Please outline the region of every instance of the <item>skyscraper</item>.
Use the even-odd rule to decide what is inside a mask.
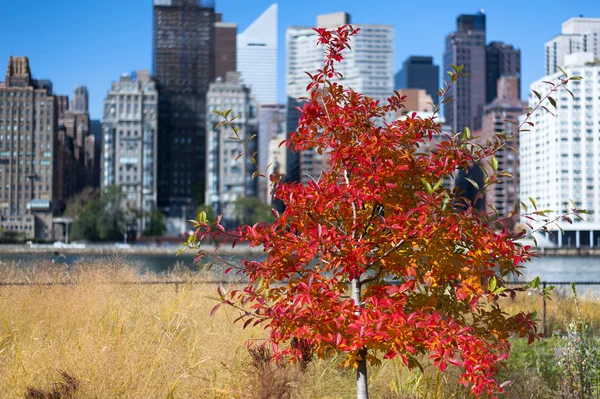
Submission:
[[[182,215],[182,210],[189,209],[194,200],[201,203],[204,191],[206,171],[205,167],[206,115],[206,93],[215,76],[215,21],[214,2],[210,0],[154,0],[154,37],[153,68],[159,91],[158,140],[158,204],[168,214]]]
[[[88,113],[89,94],[88,93],[87,87],[83,86],[77,86],[74,91],[72,102],[71,111],[78,113]]]
[[[257,195],[256,179],[251,178],[256,169],[248,155],[238,156],[244,152],[243,142],[258,132],[256,113],[256,106],[251,96],[251,91],[242,81],[238,72],[228,72],[225,80],[218,78],[210,87],[207,98],[208,105],[207,138],[207,167],[205,203],[211,205],[215,212],[223,215],[223,224],[228,227],[232,227],[236,224],[235,203],[238,198],[253,197]],[[237,128],[240,140],[232,139],[235,135],[229,126],[222,124],[217,128],[223,119],[211,111],[232,109],[232,114],[238,117],[232,124]],[[246,149],[250,154],[256,150],[256,140],[250,140]]]
[[[546,76],[559,71],[558,66],[565,66],[565,56],[577,52],[588,52],[592,53],[594,59],[600,59],[600,18],[589,18],[577,17],[568,20],[562,24],[562,32],[547,42],[545,46],[545,66]]]
[[[517,95],[516,99],[520,98],[520,83],[521,61],[520,49],[515,49],[512,45],[508,45],[503,42],[494,41],[488,44],[486,48],[486,104],[492,103],[498,96],[497,87],[499,79],[503,76],[517,77]]]
[[[485,107],[482,124],[483,138],[492,139],[495,134],[503,132],[510,135],[514,132],[516,126],[507,121],[517,121],[519,116],[523,114],[527,105],[519,98],[520,78],[516,76],[502,76],[497,82],[497,97]],[[500,217],[507,217],[509,212],[514,210],[515,205],[519,203],[519,189],[520,179],[519,156],[518,152],[520,135],[516,134],[514,138],[508,142],[508,145],[500,149],[495,155],[498,162],[498,172],[509,172],[513,177],[499,177],[501,183],[493,185],[486,193],[486,203],[489,209],[493,206],[497,211]],[[489,176],[493,170],[487,170]]]
[[[600,116],[597,112],[600,108],[600,63],[594,60],[594,54],[586,53],[565,54],[563,66],[569,76],[583,76],[583,81],[571,81],[567,87],[573,92],[573,98],[563,89],[554,97],[557,103],[556,117],[541,109],[534,113],[530,119],[536,125],[521,133],[520,142],[520,191],[522,199],[530,197],[536,200],[538,209],[549,209],[557,211],[572,206],[571,199],[577,208],[587,210],[590,214],[582,216],[584,220],[574,219],[572,224],[561,219],[557,222],[563,230],[564,234],[553,224],[548,227],[554,232],[549,238],[559,246],[584,247],[600,247],[600,167],[598,163],[600,156]],[[548,92],[549,86],[543,81],[556,81],[562,73],[558,72],[539,79],[529,87],[543,95]],[[538,103],[537,97],[530,93],[528,106],[533,107]],[[523,223],[531,222],[523,217]]]
[[[470,76],[461,77],[448,94],[455,100],[444,105],[444,114],[446,123],[450,125],[453,131],[462,131],[465,126],[475,130],[481,129],[481,119],[486,100],[486,18],[484,12],[473,15],[460,15],[457,19],[457,30],[446,36],[444,59],[444,71],[451,71],[451,65],[464,65],[463,72]]]
[[[277,85],[278,17],[278,4],[273,4],[243,32],[237,36],[237,71],[241,73],[242,80],[250,88],[258,103],[266,103],[273,104],[277,102]]]
[[[215,25],[215,77],[225,78],[227,72],[236,71],[237,29],[237,25],[234,23],[222,22],[222,14],[216,12],[215,16],[216,20]]]
[[[394,28],[390,25],[368,24],[359,24],[353,23],[352,25],[361,29],[360,33],[352,38],[350,44],[352,49],[344,52],[344,61],[337,66],[339,72],[344,76],[342,82],[345,86],[372,98],[384,101],[392,94],[394,87],[393,56],[393,48]],[[313,74],[323,66],[324,54],[324,47],[316,45],[318,35],[312,27],[300,26],[293,26],[287,28],[286,35],[287,56],[286,77],[286,90],[287,96],[296,99],[307,95],[306,89],[309,79],[305,72]],[[350,23],[350,15],[342,12],[317,16],[317,27],[333,28]]]
[[[140,211],[144,216],[138,219],[138,232],[144,229],[149,214],[156,205],[157,185],[156,177],[157,167],[156,159],[157,147],[157,105],[158,97],[155,82],[150,76],[148,71],[137,71],[135,79],[126,75],[121,77],[119,81],[113,82],[104,101],[103,131],[104,135],[104,150],[102,154],[103,171],[102,176],[102,187],[117,185],[121,187],[127,207]]]
[[[424,89],[429,96],[437,103],[439,97],[437,93],[440,87],[439,82],[439,67],[433,64],[433,57],[427,56],[411,56],[404,61],[402,69],[395,74],[395,89]]]
[[[286,147],[278,148],[278,145],[285,140],[285,134],[286,118],[285,105],[281,104],[258,104],[258,165],[261,172],[266,171],[268,176],[272,173],[285,173],[285,157],[280,155],[286,151]],[[271,201],[269,182],[265,179],[258,179],[258,195],[263,203],[270,203]]]
[[[5,82],[0,84],[0,180],[0,224],[5,237],[9,234],[22,237],[48,239],[52,238],[52,221],[57,199],[55,187],[57,148],[57,112],[56,101],[49,81],[32,79],[28,57],[10,57]]]
[[[353,24],[354,27],[360,28],[360,33],[352,38],[350,44],[352,49],[344,52],[344,60],[335,67],[343,76],[341,83],[347,88],[351,88],[366,96],[385,102],[393,92],[394,84],[393,61],[393,47],[394,29],[392,25],[369,24]],[[295,130],[299,115],[295,107],[302,106],[298,98],[307,96],[306,89],[309,79],[305,72],[313,74],[323,67],[324,56],[324,47],[316,45],[318,36],[313,27],[301,26],[291,26],[286,31],[287,62],[286,67],[286,84],[288,123],[287,128],[288,132]],[[308,150],[299,154],[287,153],[287,178],[305,180],[318,177],[327,160],[312,150]],[[317,27],[334,28],[350,23],[350,15],[343,12],[321,15],[317,17]]]

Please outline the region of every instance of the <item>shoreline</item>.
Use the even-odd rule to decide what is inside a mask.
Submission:
[[[58,252],[62,255],[164,255],[171,255],[176,256],[178,252],[183,246],[178,245],[166,246],[139,246],[133,245],[129,246],[121,245],[101,245],[89,244],[84,246],[78,245],[69,245],[55,246],[51,244],[45,245],[0,245],[0,257],[3,255],[33,255],[54,254]],[[246,245],[239,245],[234,248],[230,246],[223,246],[218,251],[219,254],[228,255],[259,255],[263,253],[262,248],[251,248]],[[195,250],[189,249],[178,255],[181,256],[191,257],[197,255]],[[201,249],[209,253],[215,252],[215,246],[207,245],[202,245]]]
[[[89,244],[85,245],[77,244],[69,245],[35,244],[31,246],[20,244],[13,245],[0,245],[0,256],[4,255],[51,254],[59,253],[65,255],[69,254],[86,255],[169,255],[175,256],[183,246],[179,245],[159,246],[126,245],[120,244]],[[600,248],[535,248],[531,252],[545,258],[560,257],[600,257]],[[234,248],[230,246],[226,245],[219,249],[218,253],[225,255],[259,255],[264,253],[262,249],[257,247],[251,248],[247,245],[239,245]],[[209,253],[214,252],[216,246],[210,245],[202,245],[201,248]],[[190,249],[180,254],[179,256],[194,256],[196,252]]]

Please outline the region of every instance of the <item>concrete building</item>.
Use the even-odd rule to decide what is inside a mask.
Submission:
[[[89,109],[88,105],[89,103],[89,96],[88,92],[87,87],[83,86],[77,86],[74,91],[71,110],[76,113],[88,113]]]
[[[521,133],[520,142],[520,198],[532,197],[536,200],[538,209],[550,209],[560,213],[567,206],[571,208],[571,199],[578,208],[589,210],[590,215],[583,215],[583,221],[574,218],[573,224],[563,221],[559,222],[565,233],[561,234],[554,226],[549,227],[555,232],[549,238],[558,246],[585,247],[598,247],[600,243],[600,63],[594,61],[594,53],[575,53],[565,56],[564,67],[569,76],[581,75],[584,80],[570,82],[568,86],[574,95],[573,99],[564,89],[555,96],[557,105],[556,117],[541,109],[531,116],[531,121],[536,125]],[[544,95],[548,90],[548,85],[542,81],[554,81],[563,74],[559,72],[545,77],[531,84],[530,88]],[[539,99],[530,93],[529,106],[537,105]]]
[[[232,227],[236,225],[236,217],[234,209],[235,201],[240,198],[257,196],[256,180],[251,177],[256,169],[250,160],[249,156],[245,155],[236,160],[244,151],[241,141],[233,139],[234,133],[230,127],[223,125],[216,127],[223,119],[211,111],[232,109],[232,115],[239,116],[232,124],[239,129],[238,134],[241,140],[246,140],[258,132],[258,126],[256,116],[256,106],[251,94],[250,88],[243,84],[240,73],[229,72],[225,80],[217,79],[215,83],[211,84],[207,97],[207,152],[206,156],[207,164],[205,203],[211,205],[216,214],[223,215],[223,224],[227,227]],[[256,149],[256,139],[249,141],[247,151],[253,153]]]
[[[241,73],[244,83],[250,88],[258,103],[264,103],[273,104],[277,102],[277,65],[278,43],[278,4],[273,4],[265,11],[245,30],[237,36],[237,71]]]
[[[0,83],[0,222],[4,239],[9,235],[24,238],[52,239],[52,220],[56,203],[55,176],[56,176],[57,114],[56,100],[52,93],[52,86],[49,81],[33,79],[27,57],[10,57],[5,82]]]
[[[237,24],[233,23],[223,22],[221,13],[215,13],[215,77],[225,78],[227,72],[232,71],[236,71],[237,33]]]
[[[400,114],[404,115],[408,113],[417,112],[433,112],[433,101],[430,95],[423,89],[401,89],[397,90],[400,96],[406,96],[404,103],[403,102],[404,108],[400,112]]]
[[[286,138],[286,118],[285,105],[281,104],[258,104],[258,161],[259,169],[266,172],[267,177],[271,174],[285,174],[286,162],[285,154],[287,147],[283,146],[279,146]],[[270,181],[262,178],[258,180],[258,195],[263,203],[271,203]]]
[[[518,76],[502,76],[497,83],[497,98],[485,107],[482,124],[483,138],[486,139],[503,132],[509,134],[515,131],[516,126],[507,121],[518,121],[528,104],[520,100],[519,94],[520,80]],[[495,156],[498,162],[498,172],[506,171],[514,177],[501,177],[499,183],[492,186],[486,193],[486,205],[489,210],[496,209],[500,217],[506,217],[512,211],[519,202],[520,169],[519,164],[519,134],[517,134],[508,144],[497,152]],[[488,166],[488,174],[492,173]]]
[[[214,0],[154,0],[154,18],[153,73],[160,91],[159,103],[158,138],[158,205],[166,214],[189,219],[194,216],[195,204],[200,202],[205,190],[206,160],[206,94],[210,84],[215,80],[215,23]]]
[[[486,45],[486,16],[482,11],[473,15],[460,15],[457,19],[457,30],[446,36],[444,59],[444,71],[452,70],[451,65],[464,65],[463,72],[469,75],[461,77],[448,94],[455,101],[445,104],[444,109],[445,119],[455,132],[463,131],[464,127],[468,127],[473,131],[481,130],[484,107],[497,97],[497,81],[503,76],[512,76],[520,78],[521,58],[520,50],[512,46],[499,41],[494,41]]]
[[[473,15],[460,15],[457,19],[457,30],[446,35],[444,59],[444,71],[452,70],[451,65],[464,65],[463,73],[470,75],[460,78],[447,95],[452,97],[454,101],[444,105],[444,116],[446,121],[451,127],[454,132],[462,131],[466,126],[473,130],[481,129],[481,119],[486,101],[486,17],[484,12]]]
[[[126,75],[121,77],[119,81],[113,83],[104,101],[102,167],[102,187],[118,185],[122,188],[126,202],[124,206],[135,209],[143,216],[138,219],[138,233],[144,230],[151,210],[156,206],[157,196],[157,144],[158,94],[156,84],[147,71],[139,70],[136,79]],[[176,179],[183,179],[185,184],[190,184],[186,177],[177,175]]]
[[[424,89],[429,96],[437,103],[440,98],[437,93],[440,87],[439,80],[439,67],[433,64],[433,57],[427,56],[411,56],[404,61],[401,71],[396,72],[395,79],[395,89]]]
[[[517,77],[517,99],[520,98],[521,51],[503,42],[493,41],[488,44],[486,48],[486,104],[490,103],[499,97],[497,89],[498,81],[502,76]]]
[[[550,40],[545,44],[545,71],[546,75],[550,75],[559,72],[558,67],[565,65],[565,57],[570,54],[578,52],[588,52],[592,53],[594,59],[600,59],[600,18],[590,18],[576,17],[568,20],[562,24],[562,29],[561,33]]]
[[[347,88],[351,88],[369,97],[385,102],[393,92],[394,86],[393,59],[394,29],[392,25],[368,24],[353,24],[353,26],[361,29],[360,34],[353,37],[350,44],[352,49],[345,52],[343,62],[335,66],[344,77],[339,81]],[[310,26],[293,26],[286,29],[286,84],[288,123],[287,132],[293,131],[296,127],[299,115],[295,107],[302,106],[298,99],[307,96],[306,87],[310,80],[305,71],[313,74],[323,66],[324,56],[324,47],[316,45],[318,34]],[[305,151],[299,154],[287,153],[287,179],[305,181],[313,178],[317,179],[328,161],[314,151]],[[317,27],[334,28],[351,22],[350,15],[342,12],[317,16]]]
[[[352,48],[344,53],[344,61],[336,67],[343,76],[342,82],[345,87],[349,87],[365,95],[385,102],[394,90],[393,56],[394,40],[394,29],[392,25],[364,24],[352,23],[353,26],[361,29],[360,33],[352,39],[350,44]],[[309,82],[309,78],[305,72],[313,74],[323,66],[324,54],[324,47],[315,45],[318,36],[313,27],[299,26],[292,26],[287,28],[286,35],[286,96],[296,99],[306,96],[306,87]],[[317,16],[317,27],[334,28],[351,22],[350,15],[344,12]]]

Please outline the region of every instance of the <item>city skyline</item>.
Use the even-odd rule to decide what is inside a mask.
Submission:
[[[76,86],[83,85],[89,88],[91,118],[96,119],[102,116],[102,102],[108,88],[116,76],[139,69],[151,69],[152,49],[152,2],[148,0],[133,0],[123,3],[116,0],[106,0],[101,3],[85,4],[72,0],[39,4],[32,0],[24,0],[18,4],[10,4],[3,10],[6,21],[0,28],[0,34],[9,37],[20,37],[18,41],[0,43],[0,60],[7,62],[9,56],[27,56],[36,65],[35,78],[52,80],[55,92],[59,94],[72,93]],[[435,64],[443,65],[442,58],[445,36],[454,29],[456,18],[459,14],[474,13],[484,7],[488,23],[488,41],[502,40],[522,50],[522,88],[526,87],[544,74],[544,44],[560,33],[560,25],[568,19],[582,14],[587,17],[600,17],[600,4],[590,0],[577,1],[570,4],[568,14],[560,4],[546,4],[543,8],[533,4],[511,1],[499,4],[488,1],[466,1],[461,3],[461,7],[448,10],[440,0],[424,10],[413,4],[404,5],[395,12],[388,12],[394,8],[394,1],[386,1],[377,10],[364,4],[334,0],[326,3],[309,0],[301,9],[291,2],[279,2],[278,42],[283,43],[287,27],[291,25],[312,25],[317,14],[344,11],[357,16],[354,23],[394,24],[395,30],[394,72],[399,70],[404,59],[411,55],[433,56]],[[223,21],[237,23],[239,32],[243,32],[257,17],[275,1],[257,0],[250,3],[228,0],[216,0],[216,12],[223,12]],[[69,21],[51,26],[45,35],[34,35],[25,22],[37,17],[44,20]],[[285,50],[281,49],[278,56],[278,73],[277,96],[280,103],[285,101]],[[521,94],[524,99],[528,93],[524,89]]]

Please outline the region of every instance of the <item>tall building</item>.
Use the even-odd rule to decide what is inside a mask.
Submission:
[[[257,19],[247,28],[237,36],[237,71],[241,73],[242,79],[250,88],[258,103],[266,103],[273,104],[277,102],[277,71],[278,31],[278,4],[273,4]]]
[[[343,76],[342,84],[376,100],[386,101],[394,90],[393,49],[394,28],[390,25],[368,24],[352,24],[352,25],[361,29],[360,33],[352,38],[350,45],[352,49],[344,52],[344,61],[336,67]],[[306,87],[309,82],[309,78],[305,72],[313,74],[323,66],[324,54],[324,47],[316,45],[318,35],[312,27],[300,26],[293,26],[287,28],[286,35],[287,58],[286,75],[286,90],[287,96],[296,99],[307,96]],[[344,12],[317,16],[317,27],[333,28],[350,23],[350,15]]]
[[[286,118],[285,105],[281,104],[258,104],[258,152],[257,157],[259,169],[266,172],[267,178],[271,173],[280,174],[285,173],[285,157],[280,155],[286,151],[286,147],[278,148],[279,144],[286,139]],[[258,195],[263,203],[271,203],[270,183],[265,179],[262,178],[258,180]]]
[[[445,104],[444,109],[445,120],[455,132],[461,131],[466,127],[476,130],[481,129],[481,119],[486,100],[486,17],[484,12],[473,15],[460,15],[457,19],[457,30],[446,35],[444,59],[444,71],[451,71],[451,65],[464,65],[463,72],[470,76],[461,77],[448,94],[455,100]]]
[[[568,20],[562,24],[562,29],[561,33],[550,40],[545,44],[545,68],[546,76],[558,72],[558,66],[565,66],[565,56],[577,52],[589,52],[593,54],[594,59],[600,59],[600,18],[590,18],[576,17]]]
[[[28,57],[10,57],[5,82],[0,84],[0,222],[5,239],[8,234],[30,238],[50,239],[52,235],[52,219],[56,203],[55,179],[56,174],[57,116],[56,100],[52,93],[52,86],[49,81],[32,79]]]
[[[139,70],[134,78],[130,76],[122,76],[118,82],[113,82],[104,101],[104,112],[102,129],[104,136],[104,149],[102,153],[102,186],[119,185],[122,189],[127,207],[138,210],[143,216],[138,219],[138,231],[143,231],[151,211],[156,205],[157,195],[157,163],[156,159],[158,140],[157,141],[158,94],[155,82],[147,71]]]
[[[395,89],[424,89],[429,96],[437,103],[439,98],[437,93],[440,87],[439,82],[439,67],[433,64],[433,57],[427,56],[411,56],[404,61],[402,68],[395,76]]]
[[[486,104],[492,103],[498,96],[497,86],[499,79],[503,76],[517,77],[517,99],[520,98],[520,88],[521,56],[520,49],[515,49],[513,45],[508,45],[503,42],[494,41],[489,43],[486,49]]]
[[[232,71],[236,71],[236,55],[237,47],[236,43],[237,31],[237,25],[234,23],[222,22],[222,13],[215,13],[215,77],[225,78],[227,72]]]
[[[385,102],[393,92],[394,86],[393,59],[393,48],[394,28],[390,25],[368,24],[353,24],[354,27],[360,28],[360,33],[351,39],[351,50],[344,52],[344,61],[335,67],[343,76],[341,83],[347,88],[351,88],[368,97]],[[286,63],[286,85],[288,121],[287,132],[295,130],[299,115],[296,108],[303,106],[298,99],[307,96],[306,88],[310,80],[305,71],[313,74],[323,66],[324,56],[324,47],[316,45],[318,36],[313,27],[301,26],[293,26],[287,28],[286,35],[287,58]],[[308,150],[299,154],[287,153],[287,179],[304,181],[313,178],[317,179],[327,160],[312,150]],[[317,27],[334,28],[350,23],[350,15],[343,12],[321,15],[317,17]]]
[[[583,81],[571,81],[567,86],[573,93],[574,99],[564,89],[555,96],[557,105],[556,117],[541,109],[532,115],[531,120],[536,125],[521,133],[520,142],[520,194],[522,198],[532,197],[536,200],[538,209],[550,209],[559,212],[567,206],[571,208],[571,199],[577,208],[589,210],[590,215],[583,215],[583,222],[574,217],[573,224],[563,221],[558,222],[564,231],[564,235],[552,225],[548,227],[554,230],[550,238],[556,245],[578,247],[585,246],[600,247],[600,112],[600,63],[594,60],[594,54],[589,53],[575,53],[565,56],[564,68],[569,76],[582,75]],[[543,94],[547,93],[549,86],[543,81],[555,81],[563,74],[559,72],[545,77],[531,84],[531,89]],[[528,106],[535,106],[539,100],[530,93]]]
[[[88,105],[89,101],[89,96],[88,92],[87,87],[83,86],[77,86],[74,91],[71,110],[76,113],[88,113],[89,109]]]
[[[497,80],[497,98],[485,107],[482,124],[483,138],[490,138],[496,134],[503,132],[510,135],[515,130],[516,126],[507,121],[516,121],[523,114],[527,104],[520,100],[519,90],[520,86],[520,78],[516,76],[504,76]],[[498,172],[509,172],[514,177],[499,177],[500,183],[493,185],[486,193],[486,203],[489,210],[493,206],[501,217],[507,217],[508,213],[512,211],[519,202],[519,194],[520,174],[518,149],[519,145],[519,133],[507,145],[494,154],[498,162]],[[493,171],[488,170],[488,176]]]
[[[160,94],[159,101],[158,130],[158,205],[169,215],[185,215],[186,210],[193,210],[193,203],[202,201],[205,188],[206,162],[206,93],[215,76],[215,21],[214,2],[210,0],[154,0],[154,33],[153,70]]]
[[[205,203],[211,205],[215,212],[223,216],[223,224],[227,227],[236,226],[235,203],[238,198],[253,197],[257,195],[257,181],[251,177],[256,169],[248,156],[238,157],[245,151],[241,141],[233,139],[234,133],[230,127],[223,124],[217,128],[223,119],[211,111],[231,109],[233,115],[239,116],[232,124],[238,128],[238,135],[243,142],[258,132],[256,113],[256,106],[251,96],[251,91],[241,80],[240,73],[234,72],[229,72],[224,80],[218,78],[215,83],[211,84],[207,97],[208,106],[207,111],[207,166]],[[256,140],[250,140],[246,151],[253,153],[256,149]]]

